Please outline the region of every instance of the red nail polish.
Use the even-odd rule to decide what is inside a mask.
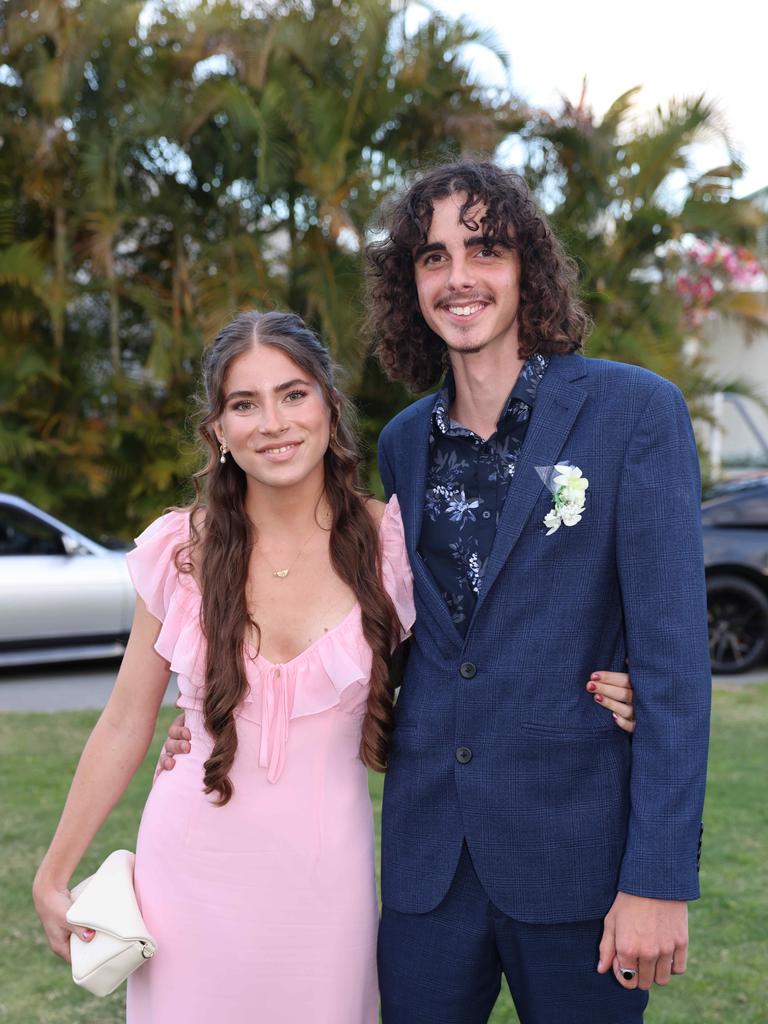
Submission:
[[[602,677],[601,678],[601,673],[596,672],[592,673],[591,678],[594,680],[600,681]]]
[[[594,698],[596,701],[602,703],[603,701],[603,696],[600,694],[596,694]]]
[[[588,683],[587,688],[589,692],[594,692],[597,688],[596,684],[592,682]]]

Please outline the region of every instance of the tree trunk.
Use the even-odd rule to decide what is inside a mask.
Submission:
[[[64,345],[67,278],[66,280],[67,265],[66,211],[63,206],[57,204],[54,208],[54,282],[51,306],[51,319],[54,350],[54,366],[58,372],[61,368],[61,362]]]
[[[107,272],[109,296],[109,325],[110,355],[113,372],[116,378],[121,377],[122,369],[121,350],[119,334],[119,301],[117,281],[115,271],[113,247],[114,242],[111,238],[107,260]]]

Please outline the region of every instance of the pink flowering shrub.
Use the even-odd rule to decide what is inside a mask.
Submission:
[[[718,294],[728,291],[751,290],[765,280],[763,268],[750,251],[742,247],[734,247],[719,241],[709,243],[697,238],[690,247],[679,248],[680,268],[675,279],[675,290],[683,301],[686,326],[690,329],[698,328],[704,320],[714,315],[714,303]]]

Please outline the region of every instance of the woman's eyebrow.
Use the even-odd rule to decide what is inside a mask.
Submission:
[[[280,393],[297,386],[311,387],[310,382],[297,378],[275,386],[272,390],[276,393]],[[234,398],[250,398],[258,396],[259,392],[258,389],[232,391],[225,396],[225,402],[232,400]]]

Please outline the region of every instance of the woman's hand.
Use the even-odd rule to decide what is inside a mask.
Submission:
[[[45,931],[48,942],[53,952],[67,962],[71,962],[70,949],[70,934],[73,932],[85,942],[90,942],[96,933],[92,930],[70,925],[66,919],[66,914],[73,901],[67,889],[58,889],[51,885],[40,884],[36,882],[33,891],[34,904]]]
[[[626,673],[612,672],[602,670],[593,672],[586,686],[587,691],[592,694],[595,701],[612,713],[613,718],[619,728],[629,733],[634,732],[636,723],[633,702],[633,692],[630,676]]]

